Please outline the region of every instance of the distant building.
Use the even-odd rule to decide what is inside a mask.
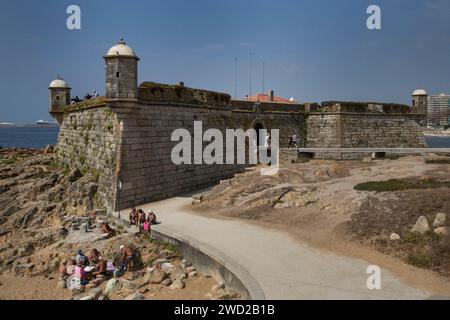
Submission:
[[[442,127],[450,125],[450,95],[444,94],[434,95],[428,97],[428,125],[439,127]]]
[[[260,93],[257,94],[249,97],[247,96],[246,100],[250,101],[269,102],[291,103],[298,103],[292,98],[288,99],[274,96],[274,91],[270,91],[268,94]]]
[[[412,102],[413,112],[418,113],[427,113],[427,106],[428,96],[427,92],[423,89],[416,89],[412,94]]]

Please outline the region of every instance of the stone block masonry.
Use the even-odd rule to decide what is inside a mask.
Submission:
[[[68,107],[61,129],[57,148],[58,160],[69,168],[95,172],[99,178],[98,205],[115,210],[122,209],[166,198],[213,185],[245,169],[245,165],[172,164],[171,151],[178,141],[170,141],[174,130],[184,128],[193,133],[194,121],[202,121],[203,132],[210,128],[218,129],[225,135],[226,129],[240,129],[245,130],[259,126],[268,130],[280,129],[280,147],[287,147],[290,135],[296,134],[299,139],[299,147],[318,147],[322,148],[341,147],[351,148],[366,147],[425,147],[421,129],[408,113],[390,106],[389,115],[379,108],[349,109],[336,104],[331,108],[309,113],[302,105],[283,105],[282,111],[277,110],[278,104],[268,103],[255,104],[245,101],[234,101],[221,94],[198,90],[194,93],[186,91],[178,96],[173,86],[158,91],[151,87],[158,99],[151,101],[148,87],[140,90],[143,98],[136,100],[107,99],[101,98]],[[161,97],[172,97],[173,101],[162,101]],[[121,180],[121,191],[116,185]],[[194,96],[203,99],[195,101]]]
[[[349,114],[347,115],[342,115],[341,147],[346,148],[402,148],[427,147],[423,135],[423,129],[413,120],[406,116],[398,115],[355,115]]]
[[[393,114],[363,113],[313,113],[308,115],[306,122],[307,128],[307,140],[306,147],[317,148],[407,148],[427,147],[426,146],[422,128],[415,122],[414,114],[411,118],[408,114]]]
[[[254,127],[258,123],[267,129],[280,129],[281,143],[287,147],[290,135],[295,134],[301,137],[304,119],[303,114],[297,113],[278,114],[269,112],[261,114],[227,108],[217,108],[183,104],[171,104],[163,105],[159,103],[141,102],[134,107],[126,108],[120,103],[112,107],[123,127],[120,157],[120,170],[119,174],[123,189],[118,193],[116,207],[125,208],[140,204],[162,199],[217,184],[221,180],[229,178],[245,169],[245,165],[229,165],[183,164],[178,166],[172,163],[171,158],[172,149],[179,142],[171,142],[171,136],[174,130],[181,128],[187,129],[194,136],[193,127],[195,121],[201,121],[203,125],[203,132],[210,128],[219,129],[225,137],[225,129],[241,129],[245,131]],[[203,142],[205,147],[209,142]]]
[[[245,131],[259,124],[263,129],[280,129],[280,143],[282,147],[287,147],[290,135],[296,134],[302,140],[306,139],[304,131],[304,114],[297,112],[276,112],[267,107],[267,112],[253,111],[223,105],[219,107],[191,104],[181,101],[168,103],[154,102],[144,100],[132,101],[100,98],[68,106],[60,132],[57,148],[57,159],[69,169],[79,168],[83,172],[92,172],[98,175],[99,179],[98,201],[97,205],[115,210],[162,199],[217,184],[220,180],[229,178],[245,169],[245,165],[193,165],[182,164],[178,166],[172,163],[171,158],[172,148],[179,142],[171,142],[171,136],[174,130],[182,128],[189,130],[193,136],[194,121],[202,121],[204,131],[210,128],[219,129],[225,135],[226,129],[241,129]],[[120,191],[117,186],[119,179],[123,187]],[[210,100],[205,93],[198,95]]]
[[[118,149],[121,143],[119,127],[116,114],[104,104],[91,108],[86,108],[79,110],[74,110],[66,114],[60,130],[57,146],[57,158],[60,163],[70,170],[77,168],[84,173],[90,172],[98,176],[98,182],[99,186],[98,193],[97,205],[101,207],[110,207],[114,201],[115,193],[114,194],[116,180],[115,175],[117,160]]]

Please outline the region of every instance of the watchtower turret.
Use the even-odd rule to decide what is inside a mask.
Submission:
[[[70,104],[71,93],[71,89],[67,83],[60,77],[56,77],[58,78],[54,80],[49,84],[50,96],[50,108],[49,112],[52,117],[56,119],[59,124],[61,124],[63,119],[64,113],[64,107]]]
[[[122,38],[117,44],[110,48],[104,57],[105,61],[106,79],[106,98],[127,99],[137,99],[138,95],[137,82],[137,78],[138,74],[137,69],[137,63],[139,59],[136,55],[133,49],[126,45],[126,44]]]
[[[427,92],[423,89],[416,89],[412,94],[412,98],[413,108],[414,112],[423,113],[427,113],[428,100],[428,96]]]

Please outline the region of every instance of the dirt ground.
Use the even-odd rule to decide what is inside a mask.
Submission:
[[[17,277],[10,275],[0,275],[0,300],[65,300],[73,298],[70,289],[57,289],[58,275],[54,274],[47,278],[42,276],[32,277]],[[143,288],[149,291],[143,294],[146,300],[202,300],[206,299],[205,293],[209,292],[216,283],[214,279],[201,276],[195,279],[185,279],[186,288],[181,290],[172,290],[162,285],[150,285]],[[119,292],[120,294],[114,293],[109,296],[110,300],[122,300],[131,293]],[[104,283],[99,286],[104,291],[106,283]]]
[[[141,289],[145,290],[143,294],[146,300],[203,300],[207,299],[206,295],[217,282],[213,279],[208,277],[201,276],[194,279],[185,279],[186,288],[179,290],[170,290],[169,288],[162,285],[149,285]],[[118,293],[113,293],[109,296],[110,300],[122,300],[130,293],[120,292]],[[105,285],[104,283],[100,288],[104,289]]]
[[[250,171],[223,182],[212,191],[204,194],[202,201],[194,201],[191,209],[198,214],[224,219],[239,219],[268,228],[285,231],[298,240],[311,246],[366,260],[372,263],[388,269],[409,284],[438,294],[450,296],[450,282],[447,277],[450,273],[450,257],[446,239],[432,236],[421,239],[407,239],[410,231],[420,215],[427,216],[431,225],[438,212],[446,213],[450,219],[450,188],[388,192],[379,193],[354,190],[354,186],[360,183],[371,181],[382,181],[392,179],[425,179],[450,180],[450,165],[425,163],[425,159],[439,157],[433,156],[409,156],[393,160],[333,161],[314,160],[304,163],[282,164],[279,174],[273,177],[261,176],[258,169]],[[432,264],[418,268],[410,264],[408,257],[413,254],[432,256]],[[403,238],[396,242],[388,241],[392,231],[397,233]]]
[[[56,275],[51,279],[42,276],[36,277],[17,277],[10,275],[0,275],[0,300],[64,300],[73,296],[70,291],[66,289],[56,289],[58,280]]]

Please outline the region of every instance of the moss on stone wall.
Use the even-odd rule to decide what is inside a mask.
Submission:
[[[65,112],[70,112],[82,110],[90,108],[105,106],[106,104],[106,97],[102,96],[103,97],[99,97],[87,100],[83,100],[83,101],[66,106],[64,109]]]
[[[94,170],[98,171],[99,181],[99,205],[103,207],[107,207],[112,205],[114,197],[114,172],[120,133],[114,133],[114,127],[117,123],[117,115],[106,107],[102,107],[82,109],[67,113],[62,124],[58,140],[57,153],[58,162],[62,164],[69,170],[77,168],[82,172],[85,172]]]

